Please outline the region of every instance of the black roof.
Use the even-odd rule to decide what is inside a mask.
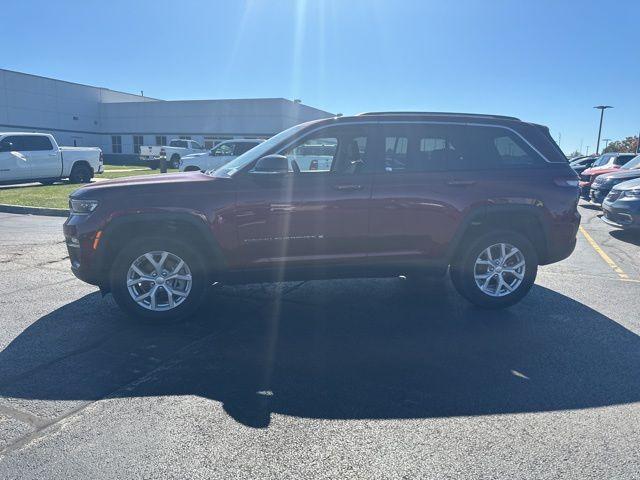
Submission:
[[[434,112],[412,111],[375,111],[371,112],[364,112],[355,116],[413,116],[436,117],[440,117],[444,116],[449,117],[462,117],[483,118],[507,120],[517,121],[521,121],[519,118],[510,116],[487,114],[452,112]]]

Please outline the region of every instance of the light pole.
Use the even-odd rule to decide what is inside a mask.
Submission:
[[[612,139],[604,138],[601,140],[605,142],[605,149],[607,148],[608,144],[611,140]]]
[[[613,108],[612,106],[606,105],[599,105],[599,106],[592,107],[601,111],[599,129],[598,138],[596,148],[596,156],[599,152],[599,150],[601,134],[603,119],[604,110],[606,109]]]

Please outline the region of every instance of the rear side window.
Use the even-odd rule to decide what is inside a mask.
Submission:
[[[504,128],[488,126],[467,126],[467,145],[470,157],[469,162],[473,168],[515,168],[541,165],[545,163],[544,159],[536,152],[517,134]]]
[[[170,146],[173,147],[184,148],[188,148],[188,144],[186,140],[174,140],[170,142]]]

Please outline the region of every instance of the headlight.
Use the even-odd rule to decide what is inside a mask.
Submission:
[[[98,205],[98,201],[93,200],[69,199],[69,206],[71,214],[80,215],[87,215],[94,211]]]
[[[625,197],[640,198],[640,188],[637,189],[625,190],[624,189],[622,197],[623,196]]]

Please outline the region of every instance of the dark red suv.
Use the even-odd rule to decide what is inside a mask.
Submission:
[[[71,215],[63,226],[73,270],[77,277],[112,293],[119,305],[133,316],[156,320],[183,318],[197,309],[212,281],[234,283],[348,277],[373,277],[420,274],[444,275],[449,269],[455,286],[466,299],[484,308],[506,307],[522,299],[534,282],[538,266],[565,259],[574,249],[579,222],[577,177],[545,127],[509,117],[450,113],[375,112],[356,116],[326,119],[291,127],[213,172],[146,176],[99,182],[75,191],[70,198]]]

